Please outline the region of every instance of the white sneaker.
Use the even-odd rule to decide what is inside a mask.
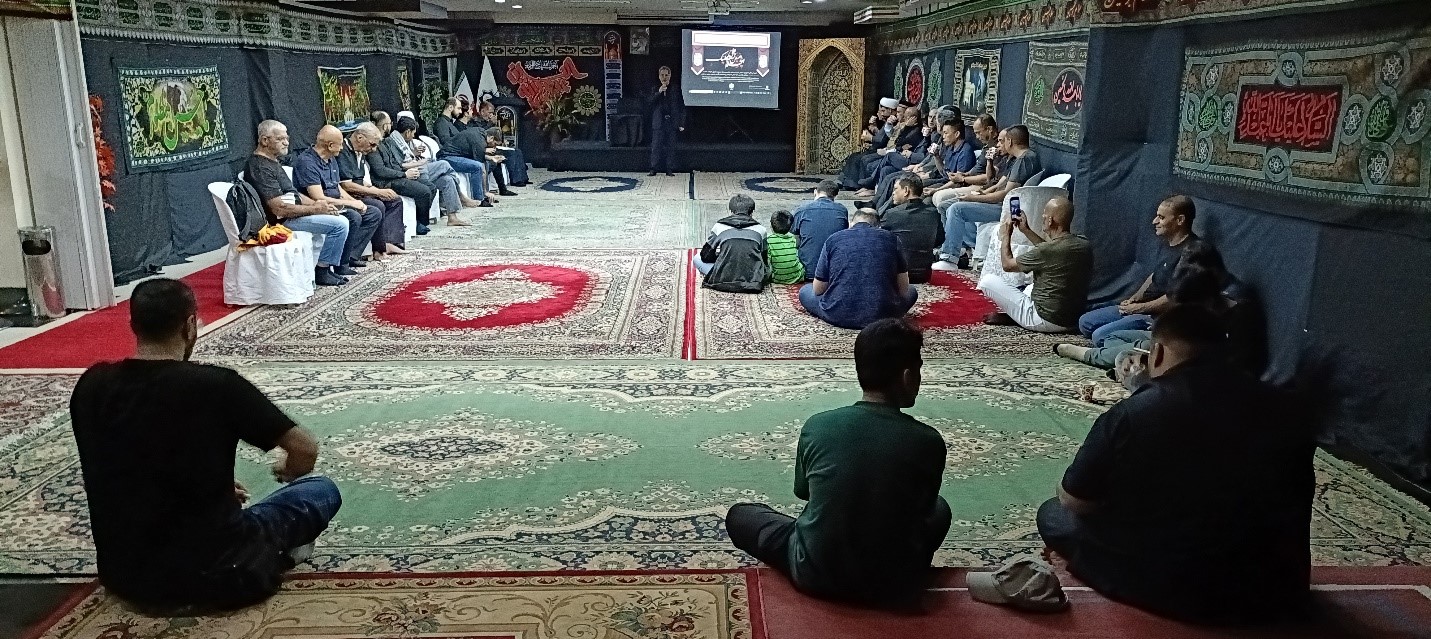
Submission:
[[[314,553],[315,547],[315,543],[311,543],[289,550],[288,555],[293,561],[295,565],[303,564],[311,558]]]
[[[940,271],[958,271],[959,269],[956,263],[945,260],[941,260],[933,263],[930,269]]]

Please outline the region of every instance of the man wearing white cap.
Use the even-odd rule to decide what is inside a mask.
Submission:
[[[869,146],[848,156],[841,176],[852,176],[851,180],[840,180],[844,182],[857,181],[863,174],[867,156],[878,157],[874,150],[885,148],[888,144],[896,122],[895,115],[899,106],[898,101],[893,98],[882,98],[875,114],[870,117],[866,129],[861,135],[861,141]]]

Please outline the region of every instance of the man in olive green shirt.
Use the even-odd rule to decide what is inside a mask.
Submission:
[[[922,333],[902,319],[880,319],[862,330],[855,343],[855,364],[864,399],[854,405],[817,414],[807,421],[800,435],[796,456],[794,494],[808,503],[797,520],[762,504],[736,504],[725,518],[732,544],[787,575],[798,590],[817,597],[872,605],[901,605],[911,603],[922,593],[932,558],[951,526],[951,510],[939,493],[946,457],[946,445],[938,431],[900,411],[914,405],[920,384]]]
[[[1092,271],[1092,248],[1087,239],[1070,231],[1074,212],[1073,205],[1067,198],[1059,197],[1050,201],[1043,210],[1043,235],[1030,229],[1026,216],[1013,221],[1005,220],[1000,227],[1002,268],[1008,272],[1028,272],[1033,274],[1033,282],[1027,293],[1010,285],[996,275],[986,275],[979,281],[978,288],[995,303],[999,310],[985,319],[987,324],[1016,324],[1032,331],[1046,333],[1068,332],[1078,326],[1078,319],[1084,313]],[[1010,242],[1014,225],[1035,245],[1033,249],[1015,258],[1012,253]]]

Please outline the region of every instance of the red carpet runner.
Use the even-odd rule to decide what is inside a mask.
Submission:
[[[6,347],[0,349],[0,369],[87,368],[95,363],[122,359],[133,354],[136,344],[129,328],[129,302],[125,301],[116,306],[94,312]],[[195,291],[201,324],[212,323],[238,310],[224,304],[222,290],[223,264],[216,264],[181,279]]]
[[[1303,621],[1286,625],[1234,629],[1193,626],[1163,619],[1081,589],[1067,592],[1073,607],[1067,612],[1054,614],[1027,613],[973,601],[965,588],[964,569],[943,570],[942,585],[956,590],[928,593],[926,614],[918,615],[876,611],[824,603],[798,594],[781,575],[763,567],[759,572],[766,633],[770,639],[965,637],[972,639],[1193,639],[1271,639],[1422,638],[1431,636],[1431,567],[1395,567],[1313,568],[1313,584],[1338,584],[1314,586],[1314,611]],[[1065,578],[1064,586],[1078,585]]]

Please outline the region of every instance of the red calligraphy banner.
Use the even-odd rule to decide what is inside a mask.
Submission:
[[[1308,86],[1286,87],[1278,85],[1246,85],[1241,88],[1234,139],[1237,143],[1287,147],[1300,150],[1324,152],[1331,151],[1336,134],[1343,89],[1339,86]]]

